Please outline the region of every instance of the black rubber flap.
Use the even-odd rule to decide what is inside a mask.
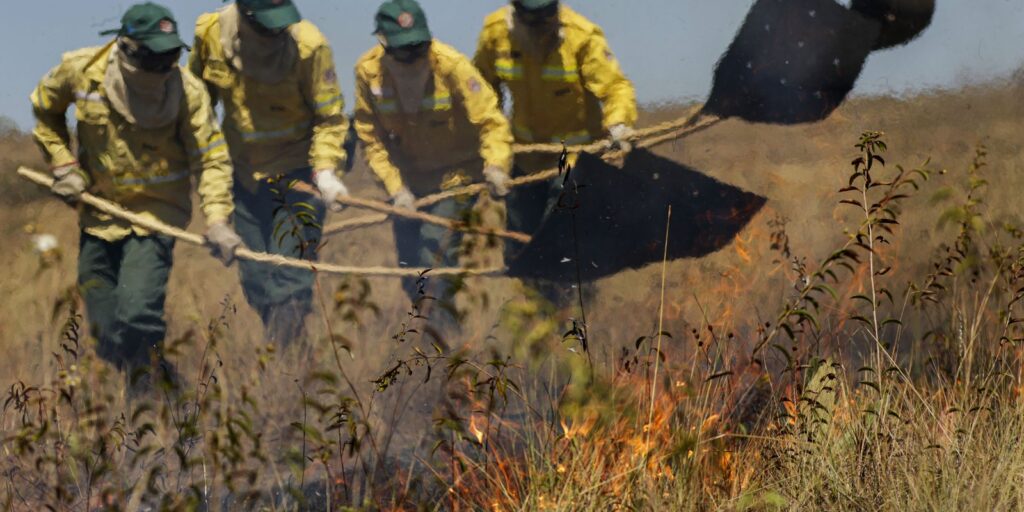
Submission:
[[[712,91],[705,107],[705,112],[725,117],[737,117],[754,122],[793,124],[823,120],[843,102],[859,76],[869,54],[879,40],[881,23],[829,0],[758,0],[753,6],[733,42],[716,66]]]

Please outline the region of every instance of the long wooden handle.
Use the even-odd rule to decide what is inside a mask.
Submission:
[[[336,200],[339,204],[371,210],[390,215],[437,225],[456,231],[501,237],[525,244],[530,243],[531,236],[524,233],[500,229],[472,226],[467,223],[448,218],[408,209],[398,208],[385,202],[351,196],[343,196]],[[293,185],[294,189],[304,193],[317,194],[313,187],[305,183],[300,182]]]
[[[432,276],[451,275],[491,276],[502,273],[501,268],[406,268],[345,266],[291,258],[280,255],[257,252],[241,246],[236,253],[237,258],[278,266],[301,269],[316,272],[343,275],[357,275],[383,277],[417,277],[428,273]],[[99,211],[127,221],[150,231],[170,236],[189,244],[200,246],[206,245],[204,236],[162,223],[158,220],[127,210],[117,203],[86,193],[81,194],[81,202]],[[17,172],[23,177],[43,187],[51,187],[54,180],[49,175],[21,166]]]

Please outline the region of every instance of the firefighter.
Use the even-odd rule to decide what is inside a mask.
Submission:
[[[214,102],[223,105],[224,115],[222,123],[235,171],[236,228],[244,241],[253,250],[312,260],[317,258],[326,206],[336,207],[335,199],[349,194],[339,176],[347,157],[343,148],[349,123],[343,112],[343,100],[329,43],[314,24],[302,19],[292,0],[238,0],[213,13],[201,15],[197,21],[195,42],[189,68],[206,83]],[[313,274],[305,270],[283,268],[251,262],[240,262],[240,275],[245,295],[264,323],[268,340],[283,346],[304,335],[304,319],[311,310]],[[292,187],[294,181],[315,185],[320,194],[310,195]]]
[[[557,0],[513,0],[510,4],[489,15],[484,22],[474,62],[489,84],[497,91],[507,91],[512,103],[512,128],[516,143],[563,143],[567,145],[585,144],[607,136],[620,148],[628,150],[633,127],[637,119],[635,92],[631,83],[623,74],[606,41],[602,29]],[[554,206],[555,192],[551,185],[543,183],[517,189],[510,198],[509,221],[511,229],[532,233],[536,231],[546,211]],[[516,157],[514,175],[529,174],[558,166],[558,155],[524,154]]]
[[[215,119],[203,82],[177,65],[183,48],[188,48],[179,37],[176,21],[168,9],[155,3],[135,4],[123,16],[120,29],[103,33],[116,33],[116,39],[104,47],[82,49],[65,54],[61,63],[45,76],[30,97],[37,123],[33,134],[56,178],[52,191],[74,205],[86,191],[167,224],[185,228],[191,216],[190,178],[196,176],[201,204],[208,226],[207,239],[213,251],[229,264],[241,242],[228,223],[232,210],[232,171],[225,141]],[[171,269],[174,240],[84,207],[79,210],[81,231],[77,281],[85,302],[91,331],[98,340],[98,355],[124,368],[146,363],[165,337],[164,307],[168,277]],[[70,106],[75,106],[77,153],[72,150],[71,136],[65,117]]]
[[[361,57],[356,66],[356,130],[363,143],[368,162],[397,207],[413,209],[417,196],[466,184],[482,178],[489,184],[490,195],[502,197],[508,193],[512,137],[508,122],[499,109],[496,94],[468,59],[448,45],[432,38],[423,9],[415,0],[394,0],[383,3],[376,15],[376,34],[381,42]],[[454,264],[458,261],[461,237],[436,226],[396,218],[394,228],[400,266],[431,267]],[[466,196],[443,201],[429,208],[430,214],[463,219],[474,207]],[[416,302],[420,297],[416,279],[406,279],[403,284],[410,299]],[[436,299],[447,299],[451,293],[449,289]]]

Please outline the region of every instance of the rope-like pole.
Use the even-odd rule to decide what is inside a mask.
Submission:
[[[344,275],[357,275],[373,277],[417,277],[425,273],[434,276],[449,276],[453,275],[472,276],[487,276],[501,273],[503,269],[493,268],[470,269],[466,268],[438,268],[434,269],[420,268],[366,267],[345,266],[290,258],[280,255],[257,252],[241,246],[236,253],[237,258],[284,267],[302,269],[322,273]],[[201,235],[168,225],[156,219],[130,211],[116,203],[84,192],[81,197],[81,202],[101,212],[126,221],[141,228],[175,238],[191,245],[204,246],[206,241]],[[21,176],[43,187],[51,188],[54,179],[46,174],[21,166],[17,172]]]
[[[643,130],[639,130],[633,138],[636,148],[650,148],[671,141],[687,137],[707,129],[719,123],[723,119],[716,116],[701,116],[699,109],[695,114],[690,115]],[[453,197],[464,195],[477,195],[488,188],[485,184],[478,183],[454,188],[435,194],[422,197],[415,202],[416,208],[423,208]],[[369,215],[342,221],[326,226],[324,230],[324,236],[369,226],[384,222],[388,219],[388,215]],[[559,171],[556,167],[512,179],[509,184],[512,188],[550,180],[558,176]],[[607,151],[611,146],[610,141],[601,141],[587,146],[572,146],[564,149],[570,152],[584,151],[589,152]],[[564,148],[558,145],[531,145],[522,147],[534,152],[546,152],[554,146],[558,146],[558,153]],[[626,153],[619,151],[603,153],[602,158],[609,162],[623,158]]]

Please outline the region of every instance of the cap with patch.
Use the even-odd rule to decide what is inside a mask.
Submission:
[[[121,19],[121,28],[101,32],[102,36],[114,34],[132,39],[155,53],[161,53],[181,48],[189,48],[178,35],[177,23],[169,9],[159,4],[148,2],[131,6]]]
[[[522,6],[522,8],[529,10],[537,10],[546,8],[554,4],[559,0],[512,0],[516,3]]]
[[[382,4],[375,17],[376,25],[375,34],[382,36],[389,47],[399,47],[413,45],[431,41],[432,37],[423,8],[414,0],[389,0]]]
[[[300,13],[292,0],[237,0],[237,4],[243,9],[251,12],[254,19],[261,25],[271,30],[276,30],[283,29],[302,20]]]

